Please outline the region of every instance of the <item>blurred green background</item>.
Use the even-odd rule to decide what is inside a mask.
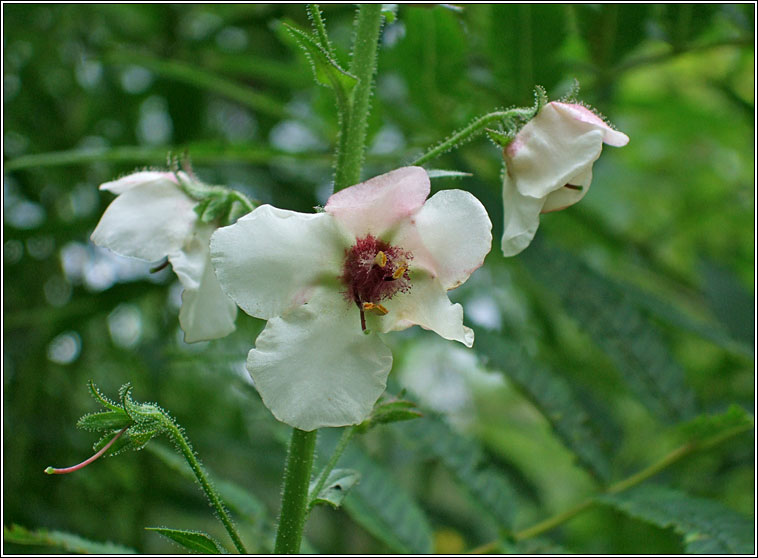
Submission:
[[[481,137],[425,166],[473,173],[470,178],[433,180],[433,189],[464,188],[478,196],[490,212],[496,241],[484,267],[450,297],[463,303],[467,323],[492,336],[467,352],[417,327],[389,338],[395,358],[390,390],[406,387],[410,396],[449,421],[445,435],[457,443],[444,450],[425,442],[432,418],[377,428],[356,441],[352,460],[364,469],[363,491],[344,510],[316,509],[307,526],[308,549],[323,552],[460,552],[498,539],[500,507],[509,507],[515,529],[522,529],[647,466],[675,447],[669,426],[701,413],[723,412],[731,403],[754,409],[754,5],[483,5],[399,7],[383,31],[364,179],[401,166],[476,117],[501,107],[532,105],[535,83],[557,99],[578,79],[581,99],[594,106],[632,139],[624,149],[606,148],[595,168],[593,186],[581,204],[543,217],[536,242],[521,255],[505,261],[498,249],[502,220],[500,150]],[[247,379],[243,361],[263,323],[239,312],[237,332],[221,341],[184,345],[177,321],[180,287],[170,269],[151,275],[148,264],[119,257],[92,245],[88,237],[112,197],[96,186],[140,167],[165,165],[167,154],[188,154],[200,179],[237,188],[255,199],[287,209],[309,211],[329,195],[337,120],[331,92],[314,84],[307,60],[279,23],[286,20],[308,28],[304,5],[40,5],[4,4],[3,374],[4,524],[65,531],[151,553],[180,550],[144,526],[200,529],[227,540],[197,487],[174,472],[154,450],[105,459],[74,475],[52,478],[41,473],[47,465],[68,466],[87,457],[97,436],[74,428],[78,416],[98,410],[85,385],[90,378],[113,398],[122,383],[132,382],[136,400],[156,401],[177,418],[215,478],[234,482],[250,514],[236,514],[250,551],[267,552],[277,508],[288,429],[274,421]],[[698,453],[665,471],[656,481],[753,517],[754,506],[753,434],[743,434],[716,448]],[[543,543],[583,553],[682,553],[682,542],[672,529],[656,528],[602,505],[547,533]],[[583,457],[560,433],[561,418],[540,412],[541,389],[527,396],[530,372],[545,369],[563,380],[583,414],[579,429],[596,437]],[[513,488],[512,497],[484,504],[448,455],[478,455],[477,473],[485,469]],[[353,5],[323,7],[329,34],[343,63],[349,59]],[[367,504],[384,494],[413,517],[403,534]],[[521,356],[506,364],[493,357],[501,340]],[[7,552],[39,552],[40,547],[5,544]]]

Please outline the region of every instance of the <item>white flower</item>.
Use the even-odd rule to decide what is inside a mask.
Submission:
[[[537,115],[524,126],[504,151],[506,166],[503,188],[504,208],[504,233],[502,239],[502,249],[505,256],[511,256],[519,253],[527,247],[533,238],[539,225],[539,214],[563,209],[579,201],[588,191],[592,177],[592,165],[600,156],[603,143],[614,146],[624,146],[630,141],[626,135],[613,129],[594,113],[582,105],[551,102],[544,106]]]
[[[265,404],[279,420],[302,430],[357,424],[366,419],[385,386],[392,363],[392,354],[377,334],[418,325],[471,347],[474,333],[463,325],[463,307],[451,303],[446,292],[462,284],[482,263],[491,246],[491,223],[483,206],[472,194],[459,190],[441,191],[425,202],[430,190],[429,177],[421,167],[404,167],[341,191],[330,197],[322,213],[304,214],[262,205],[231,226],[219,229],[211,238],[211,256],[222,288],[249,314],[269,321],[247,357],[247,368]]]
[[[209,242],[215,226],[200,221],[194,209],[198,202],[186,194],[179,185],[176,176],[171,172],[141,171],[101,185],[100,189],[117,194],[117,198],[107,208],[91,237],[95,244],[108,248],[118,254],[148,261],[154,261],[167,257],[184,288],[179,319],[187,343],[218,338],[228,335],[235,329],[236,305],[222,291],[210,263]],[[191,180],[185,173],[178,173],[182,180]]]

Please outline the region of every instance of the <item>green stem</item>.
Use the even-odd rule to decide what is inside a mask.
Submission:
[[[477,135],[483,132],[488,124],[521,115],[531,111],[532,109],[517,108],[506,111],[496,111],[485,115],[475,120],[469,125],[455,133],[445,140],[427,151],[427,152],[409,164],[413,165],[420,165],[472,139]]]
[[[335,172],[335,191],[360,182],[361,172],[366,148],[365,144],[367,121],[370,108],[370,101],[377,61],[378,40],[382,21],[382,4],[360,4],[356,20],[352,58],[348,71],[359,79],[354,90],[350,110],[341,118],[340,142]]]
[[[308,493],[315,446],[317,435],[317,430],[308,432],[293,428],[285,469],[283,485],[282,504],[274,551],[277,554],[295,554],[299,552],[303,529],[308,509]]]
[[[191,469],[202,488],[215,511],[231,538],[238,551],[242,554],[247,554],[247,551],[237,531],[222,502],[220,497],[211,484],[202,465],[195,455],[189,443],[183,434],[181,430],[171,418],[161,413],[163,418],[163,422],[174,442],[187,461]]]
[[[311,492],[308,504],[309,510],[313,505],[313,501],[318,495],[323,488],[330,474],[355,433],[355,427],[349,427],[343,431],[342,435],[332,455],[320,474],[317,482],[314,488]]]

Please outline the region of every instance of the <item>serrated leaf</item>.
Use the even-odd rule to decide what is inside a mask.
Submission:
[[[712,415],[700,415],[685,423],[677,425],[676,429],[686,443],[699,445],[703,444],[708,445],[712,442],[735,433],[752,429],[754,425],[754,417],[738,405],[731,405],[725,413]]]
[[[674,422],[691,417],[694,411],[694,397],[690,388],[685,384],[683,371],[664,344],[657,329],[636,306],[631,298],[615,284],[590,268],[576,257],[554,246],[548,246],[544,240],[536,239],[520,258],[546,290],[555,294],[561,301],[567,313],[581,325],[615,365],[624,380],[646,406],[661,419]]]
[[[310,495],[309,500],[314,504],[328,504],[336,509],[340,507],[345,497],[348,493],[359,481],[361,476],[359,472],[351,469],[333,469],[329,475],[324,485],[317,495]],[[315,488],[316,479],[311,484],[311,491]]]
[[[132,421],[123,410],[116,411],[107,411],[88,414],[81,417],[77,422],[77,427],[90,431],[119,430],[133,423]]]
[[[658,485],[643,485],[618,494],[599,496],[599,501],[612,506],[631,516],[664,528],[673,527],[675,531],[684,537],[685,548],[688,553],[697,554],[754,554],[754,524],[749,518],[730,509],[715,501],[692,496],[677,490]]]
[[[319,84],[333,89],[339,99],[349,100],[358,81],[356,77],[344,70],[311,35],[288,23],[283,23],[283,25],[304,51],[311,64],[315,79]]]
[[[439,178],[461,178],[465,177],[472,176],[472,174],[467,172],[450,170],[438,169],[430,169],[426,171],[430,179]]]
[[[344,500],[343,509],[358,523],[389,547],[393,552],[407,554],[427,554],[432,552],[432,530],[425,515],[414,500],[388,472],[354,444],[347,447],[339,462],[341,466],[358,471],[362,479],[352,490],[349,497]],[[323,434],[319,436],[319,454],[329,455],[336,444],[336,437],[325,428]]]
[[[208,534],[198,531],[166,528],[148,527],[145,529],[156,532],[190,550],[204,554],[217,554],[226,553],[221,544]]]
[[[734,273],[708,260],[703,260],[699,266],[703,279],[703,290],[710,306],[716,316],[733,338],[747,345],[753,345],[755,332],[754,297],[740,282]]]
[[[610,466],[607,446],[598,429],[594,427],[590,415],[567,381],[547,367],[534,361],[518,345],[491,332],[478,328],[475,331],[478,353],[487,358],[487,366],[502,371],[541,412],[563,443],[574,453],[581,464],[592,473],[603,480],[608,480],[610,473]]]
[[[455,432],[440,418],[434,414],[426,413],[423,420],[406,423],[397,427],[397,431],[405,437],[411,447],[415,448],[422,455],[435,456],[453,474],[459,483],[471,496],[474,503],[490,514],[500,526],[507,529],[511,528],[515,510],[516,494],[509,480],[499,471],[488,465],[485,461],[483,452],[478,443]]]
[[[61,548],[68,552],[87,554],[137,554],[136,550],[128,547],[108,542],[104,543],[92,541],[76,535],[59,531],[50,531],[43,529],[30,530],[15,524],[10,527],[4,526],[4,542],[25,545],[35,545]]]

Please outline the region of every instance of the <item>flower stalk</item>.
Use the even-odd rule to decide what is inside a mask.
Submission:
[[[274,552],[278,554],[298,554],[300,547],[303,530],[308,510],[308,493],[317,435],[317,430],[309,432],[293,428],[291,439],[286,462],[283,485],[282,505]]]

